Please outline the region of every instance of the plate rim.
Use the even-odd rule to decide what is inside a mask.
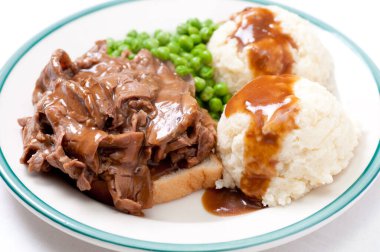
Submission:
[[[204,244],[182,244],[154,242],[135,239],[110,233],[97,229],[73,219],[63,214],[43,201],[29,190],[15,174],[6,159],[0,145],[0,176],[12,192],[21,200],[35,211],[62,227],[80,235],[100,241],[118,246],[148,250],[169,251],[221,251],[235,249],[239,249],[267,244],[289,237],[307,230],[313,227],[323,221],[329,219],[348,205],[366,190],[380,172],[380,139],[377,147],[371,159],[366,168],[357,180],[344,192],[328,205],[302,220],[277,230],[261,235],[248,238],[224,242]],[[96,5],[73,14],[59,21],[40,32],[28,41],[13,54],[5,64],[1,70],[0,77],[0,96],[3,87],[13,69],[28,51],[50,34],[64,26],[82,17],[101,10],[117,5],[137,1],[135,0],[117,0]],[[349,38],[328,24],[304,12],[288,6],[271,1],[261,0],[242,0],[263,5],[276,5],[298,15],[303,18],[322,29],[334,35],[359,56],[371,72],[380,94],[380,72],[376,65],[364,51]]]

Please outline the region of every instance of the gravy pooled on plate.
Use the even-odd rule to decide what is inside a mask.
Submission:
[[[230,189],[225,188],[221,189],[207,189],[202,197],[202,202],[205,209],[209,212],[215,215],[222,216],[232,216],[247,213],[264,208],[260,200],[249,197],[245,195],[238,189]]]

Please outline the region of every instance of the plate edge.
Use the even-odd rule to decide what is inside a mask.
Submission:
[[[333,211],[328,213],[328,216],[321,216],[320,220],[326,220],[334,215],[347,205],[352,200],[358,197],[372,182],[376,177],[380,170],[380,140],[370,162],[359,178],[344,192],[341,195],[328,205],[312,215],[298,222],[281,229],[262,235],[245,239],[219,243],[205,244],[178,244],[160,243],[137,240],[131,238],[123,237],[101,231],[76,221],[62,214],[42,201],[35,195],[27,189],[13,172],[6,160],[0,147],[0,175],[8,186],[18,197],[35,210],[51,220],[73,231],[95,239],[121,246],[144,249],[158,249],[162,251],[184,249],[194,251],[200,250],[205,251],[225,250],[243,248],[251,246],[257,246],[262,244],[280,240],[305,230],[317,224],[318,222],[309,223],[309,225],[299,225],[320,213],[328,211],[328,208],[335,204],[354,189],[354,187],[359,187],[357,183],[361,182],[364,183],[354,195],[348,196],[350,200]],[[133,0],[116,0],[94,6],[74,14],[50,26],[46,29],[36,35],[22,46],[5,64],[0,73],[0,94],[8,76],[12,71],[22,57],[40,41],[56,30],[69,23],[77,19],[97,11],[102,10],[120,4],[135,1]],[[367,54],[358,46],[354,42],[334,28],[318,19],[294,8],[281,4],[269,1],[259,0],[244,0],[248,2],[252,2],[264,5],[276,5],[298,15],[319,27],[338,37],[343,42],[354,52],[360,57],[369,68],[374,78],[380,93],[380,73],[377,67]],[[94,234],[90,234],[77,229],[65,220],[60,220],[55,214],[60,215],[65,218],[98,232],[124,240],[119,242],[113,242],[106,238],[101,238]],[[256,239],[265,236],[293,227],[296,225],[300,226],[297,230],[265,241],[252,243],[252,239]],[[33,202],[33,197],[52,210],[53,214],[51,213],[42,211],[41,206]],[[147,243],[155,246],[142,246],[148,244],[126,244],[125,239],[136,243]],[[12,187],[11,182],[19,182],[22,188]],[[32,198],[28,198],[28,195],[23,195],[22,189],[27,190]],[[8,168],[10,174],[5,173]],[[368,176],[368,171],[372,172]],[[6,175],[12,175],[8,178]]]

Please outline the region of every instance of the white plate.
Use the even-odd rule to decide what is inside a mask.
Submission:
[[[200,199],[202,192],[195,193],[183,199],[160,205],[146,211],[146,218],[141,218],[124,214],[90,199],[53,176],[28,173],[24,165],[19,164],[19,158],[22,152],[22,142],[17,118],[33,114],[31,96],[35,81],[54,50],[62,47],[74,58],[80,55],[92,46],[95,40],[111,37],[122,38],[127,31],[133,28],[142,31],[151,32],[158,28],[173,30],[176,25],[190,17],[211,18],[218,20],[224,19],[232,13],[256,2],[263,5],[264,1],[174,1],[119,1],[103,4],[73,15],[55,24],[36,36],[17,51],[4,67],[0,77],[0,116],[1,120],[0,149],[1,175],[15,196],[36,214],[62,230],[83,239],[109,248],[120,249],[128,247],[154,250],[189,251],[212,251],[242,248],[251,246],[257,249],[268,248],[301,236],[317,228],[338,215],[367,188],[379,172],[380,161],[379,148],[380,110],[379,90],[380,76],[379,71],[365,53],[346,37],[328,25],[302,12],[283,6],[287,9],[296,13],[314,24],[321,39],[333,55],[335,62],[339,96],[344,108],[359,122],[363,133],[354,158],[347,169],[335,179],[334,183],[316,190],[287,207],[270,208],[239,216],[222,218],[208,214],[202,207]]]

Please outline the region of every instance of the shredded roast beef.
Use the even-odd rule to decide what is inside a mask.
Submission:
[[[28,165],[29,171],[46,172],[53,168],[57,168],[75,180],[78,188],[83,191],[89,191],[96,194],[102,186],[107,189],[114,205],[118,210],[132,214],[142,215],[141,209],[152,207],[152,181],[151,170],[168,163],[170,172],[175,168],[189,168],[203,161],[213,151],[216,139],[215,124],[206,111],[199,107],[194,97],[194,87],[192,80],[186,81],[174,74],[169,65],[156,59],[147,50],[141,50],[133,60],[128,60],[125,54],[117,58],[109,57],[106,53],[106,43],[100,40],[91,50],[75,61],[71,60],[67,53],[62,50],[56,50],[37,81],[33,95],[33,102],[36,111],[32,117],[23,118],[19,120],[22,130],[24,149],[21,162]],[[99,193],[104,194],[101,189]]]

